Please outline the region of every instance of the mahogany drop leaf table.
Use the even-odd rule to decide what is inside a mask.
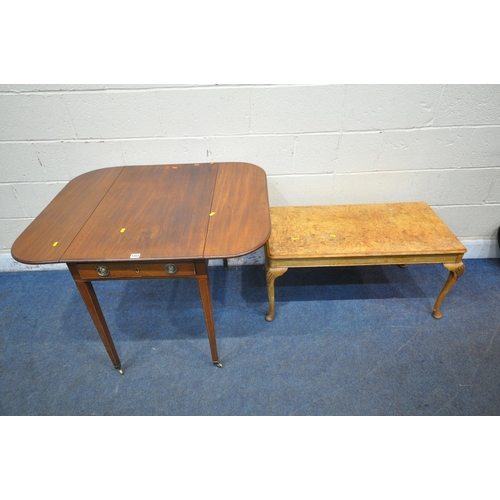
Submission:
[[[226,259],[245,255],[262,247],[271,233],[266,173],[259,167],[245,162],[195,164],[111,167],[88,172],[71,180],[53,200],[16,240],[12,248],[12,256],[22,263],[33,264],[66,263],[111,360],[115,368],[123,374],[120,360],[92,284],[96,280],[163,278],[186,278],[197,279],[203,308],[213,364],[221,367],[217,350],[207,263],[211,259]]]

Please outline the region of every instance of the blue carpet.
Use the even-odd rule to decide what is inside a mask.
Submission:
[[[68,271],[0,273],[0,415],[10,415],[448,415],[500,415],[500,260],[466,260],[466,271],[443,302],[441,321],[431,317],[432,306],[449,273],[440,265],[428,265],[290,270],[276,281],[276,320],[266,323],[267,301],[264,272],[261,266],[247,266],[229,270],[219,267],[209,268],[219,353],[224,369],[213,367],[196,280],[158,280],[99,282],[94,285],[126,374],[121,377],[113,368]]]

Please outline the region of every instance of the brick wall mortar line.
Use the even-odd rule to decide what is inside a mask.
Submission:
[[[14,140],[0,140],[0,144],[42,143],[62,143],[85,142],[106,142],[129,141],[158,140],[201,140],[208,137],[213,138],[225,138],[229,139],[234,138],[250,137],[254,138],[259,137],[284,137],[288,136],[293,137],[304,136],[333,135],[337,134],[344,135],[387,133],[398,132],[442,130],[455,130],[500,128],[500,123],[496,124],[480,125],[467,125],[447,126],[429,127],[411,128],[407,129],[403,128],[367,130],[358,130],[342,131],[338,130],[310,132],[287,132],[265,133],[248,133],[231,135],[191,136],[166,136],[160,135],[156,136],[134,137],[107,137],[103,138],[89,137],[85,137],[58,139],[36,139]]]

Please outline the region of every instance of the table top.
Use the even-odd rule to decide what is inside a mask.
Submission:
[[[272,233],[267,245],[270,257],[283,258],[356,257],[447,254],[464,254],[467,250],[426,202],[411,203],[368,204],[296,207],[271,207]]]
[[[266,174],[260,167],[247,163],[228,162],[218,163],[112,167],[89,172],[72,179],[17,239],[12,248],[12,256],[18,261],[29,264],[90,262],[97,261],[135,261],[230,258],[245,255],[261,247],[267,240],[271,232]]]

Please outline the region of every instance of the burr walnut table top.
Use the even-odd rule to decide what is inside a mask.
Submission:
[[[434,305],[433,314],[434,318],[441,318],[440,306],[444,298],[465,269],[462,259],[466,249],[427,203],[405,203],[293,207],[271,207],[272,233],[266,245],[266,279],[269,302],[269,312],[265,319],[273,322],[275,305],[274,281],[290,268],[305,267],[353,266],[424,264],[440,263],[451,272]]]
[[[321,259],[326,260],[325,265],[348,265],[349,261],[353,264],[372,264],[388,262],[454,262],[466,252],[465,248],[445,224],[425,202],[411,203],[370,204],[296,207],[271,207],[272,234],[266,246],[267,257],[271,260],[287,261],[288,267],[293,267],[295,259],[297,266],[304,266],[308,263],[300,261],[311,259],[310,265],[316,259],[316,265],[321,265]]]
[[[201,164],[112,167],[89,172],[70,181],[49,205],[28,227],[13,245],[12,254],[17,261],[29,264],[122,261],[139,261],[230,258],[247,254],[261,247],[270,235],[270,224],[266,174],[260,167],[246,163],[209,163]]]

